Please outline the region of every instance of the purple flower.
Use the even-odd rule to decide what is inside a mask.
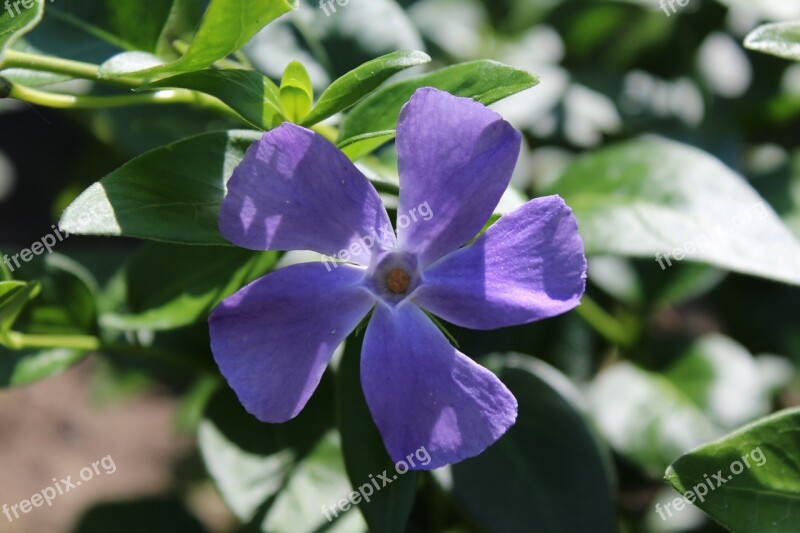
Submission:
[[[460,326],[484,330],[523,324],[564,313],[577,305],[585,287],[586,260],[575,217],[558,195],[534,199],[499,220],[473,242],[466,244],[481,231],[506,189],[519,154],[521,135],[496,113],[473,101],[430,88],[419,89],[401,112],[397,129],[400,182],[397,237],[376,190],[343,153],[315,132],[287,123],[269,132],[250,148],[231,178],[219,216],[220,232],[233,244],[255,250],[309,250],[350,260],[346,263],[308,263],[286,267],[253,282],[222,302],[209,317],[212,351],[223,375],[248,411],[264,422],[282,422],[297,416],[315,390],[335,349],[372,310],[364,338],[361,361],[361,381],[366,400],[392,459],[396,462],[424,446],[432,458],[427,470],[480,454],[516,421],[517,400],[494,375],[454,348],[424,311]]]

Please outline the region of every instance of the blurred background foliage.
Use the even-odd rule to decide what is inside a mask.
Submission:
[[[40,294],[22,310],[14,329],[31,332],[101,334],[111,347],[90,359],[100,404],[158,388],[178,400],[176,430],[196,436],[199,449],[177,458],[172,489],[154,499],[107,503],[87,511],[74,531],[109,531],[126,515],[139,522],[129,530],[197,531],[238,527],[230,516],[223,526],[199,522],[187,495],[211,479],[243,530],[314,531],[404,530],[415,531],[722,531],[698,510],[688,509],[663,522],[653,508],[676,495],[661,479],[666,468],[683,453],[775,410],[800,404],[800,383],[794,371],[800,360],[800,288],[719,268],[738,259],[728,256],[708,265],[683,260],[664,270],[647,254],[600,253],[590,256],[588,296],[612,318],[621,335],[602,335],[575,313],[532,325],[482,333],[449,327],[464,353],[488,359],[520,400],[520,422],[500,443],[478,458],[393,488],[383,501],[367,504],[329,525],[318,509],[348,495],[351,485],[387,467],[358,394],[330,378],[297,420],[280,426],[258,425],[219,382],[209,349],[205,316],[222,295],[296,257],[92,237],[71,236],[50,256],[23,267],[14,278],[41,281]],[[265,28],[243,50],[251,64],[277,82],[290,60],[304,63],[318,95],[333,80],[366,61],[400,49],[425,50],[434,60],[425,70],[478,59],[493,59],[538,75],[541,84],[492,105],[526,135],[508,203],[547,193],[571,194],[563,176],[580,155],[648,133],[679,141],[715,156],[758,191],[797,238],[800,231],[800,64],[745,50],[741,41],[760,22],[800,18],[800,4],[781,0],[695,0],[668,17],[655,0],[351,0],[328,17],[313,1]],[[42,238],[80,192],[136,155],[195,134],[239,126],[218,114],[177,106],[62,112],[2,99],[0,109],[0,249],[14,252]],[[14,47],[97,64],[130,47],[168,54],[158,29],[166,23],[165,2],[150,2],[139,26],[108,16],[102,2],[60,0],[48,5],[44,20]],[[52,349],[45,361],[0,348],[0,385],[21,386],[68,368],[84,357],[83,351]],[[390,144],[359,162],[366,173],[396,181],[396,154]],[[37,86],[59,82],[74,91],[106,90],[89,82],[18,71],[11,77]],[[188,1],[187,20],[171,20],[173,37],[188,36],[202,13],[203,3]],[[373,444],[348,450],[336,428]],[[602,180],[604,170],[592,164],[583,178]],[[367,423],[340,426],[349,415]],[[348,346],[340,367],[356,357]],[[709,217],[726,214],[709,205]],[[657,147],[649,164],[661,161]],[[603,230],[582,226],[582,234]]]

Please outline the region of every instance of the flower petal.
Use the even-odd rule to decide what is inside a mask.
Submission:
[[[415,305],[405,303],[392,308],[382,304],[377,307],[366,331],[361,360],[361,381],[367,403],[393,461],[406,460],[411,468],[417,470],[432,469],[478,455],[497,440],[516,421],[517,401],[495,375],[455,349],[425,314]],[[431,458],[429,464],[411,464],[407,457],[423,447]]]
[[[424,88],[416,91],[401,112],[397,129],[397,145],[400,180],[400,193],[398,215],[398,241],[405,250],[418,253],[423,267],[467,242],[477,234],[489,218],[508,185],[520,151],[521,134],[496,113],[478,102],[431,88]],[[425,205],[432,214],[427,221],[416,214]],[[405,228],[402,215],[409,218]]]
[[[319,134],[291,123],[285,123],[264,135],[261,140],[252,145],[227,184],[228,192],[220,208],[219,227],[224,237],[237,246],[258,250],[311,250],[332,256],[348,249],[354,263],[369,264],[370,250],[358,242],[360,238],[373,235],[384,236],[378,228],[392,226],[377,192],[364,175],[333,145]]]
[[[563,313],[577,306],[585,289],[586,263],[583,244],[572,211],[558,195],[531,200],[513,212],[502,217],[474,242],[442,259],[423,273],[423,282],[415,294],[416,302],[426,310],[454,324],[473,329],[491,329],[527,323]]]
[[[362,287],[363,269],[347,265],[340,265],[329,273],[321,263],[307,263],[287,267],[256,280],[222,302],[213,312],[209,320],[212,352],[222,373],[248,412],[265,422],[282,422],[292,418],[300,412],[316,388],[335,349],[367,314],[374,303],[373,297]]]

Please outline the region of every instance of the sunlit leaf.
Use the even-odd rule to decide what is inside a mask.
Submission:
[[[665,478],[669,484],[689,501],[706,512],[718,522],[732,531],[800,531],[800,464],[797,459],[800,455],[800,410],[794,409],[780,412],[758,421],[716,441],[702,446],[681,457],[666,470]],[[669,511],[662,508],[662,514],[666,516]]]

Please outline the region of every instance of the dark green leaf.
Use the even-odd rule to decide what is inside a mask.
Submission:
[[[800,285],[800,244],[761,197],[739,176],[712,156],[695,148],[657,137],[644,137],[591,153],[577,159],[547,192],[560,194],[575,212],[588,255],[628,255],[654,259],[653,268],[668,268],[673,262],[684,258],[739,272]]]
[[[40,264],[32,264],[23,274],[38,279],[41,286],[41,294],[25,308],[18,320],[17,330],[38,334],[86,334],[95,333],[97,326],[97,284],[91,273],[78,263],[63,255],[56,253],[51,253]]]
[[[755,50],[791,60],[800,61],[800,21],[793,21],[791,22],[781,22],[763,25],[758,27],[746,36],[745,46],[750,49]]]
[[[450,490],[467,515],[486,531],[526,532],[539,531],[572,533],[580,531],[611,532],[615,530],[614,517],[613,484],[607,453],[598,440],[575,402],[579,396],[566,377],[553,368],[531,357],[511,354],[490,359],[488,367],[495,369],[519,402],[518,421],[498,442],[478,456],[452,466],[452,488],[444,481],[444,488]]]
[[[144,77],[152,77],[163,74],[189,72],[205,69],[217,61],[240,49],[264,26],[294,8],[294,0],[239,0],[235,2],[228,0],[211,0],[203,19],[188,49],[182,57],[167,64],[133,72],[123,73],[115,73],[114,76],[120,75]]]
[[[176,429],[183,432],[194,432],[198,430],[205,411],[210,401],[221,385],[221,378],[217,375],[203,375],[193,385],[189,391],[182,397],[178,406],[175,421]]]
[[[61,5],[56,2],[48,3],[47,17],[57,19],[62,23],[96,39],[104,41],[120,49],[131,51],[138,50],[155,53],[163,30],[167,22],[175,0],[151,0],[145,3],[134,0],[70,0],[68,5]]]
[[[457,96],[468,97],[487,105],[531,87],[538,83],[538,79],[529,73],[494,61],[482,60],[447,67],[431,73],[393,83],[374,92],[353,108],[343,121],[340,135],[341,143],[346,143],[348,139],[371,133],[395,129],[401,108],[419,88],[430,86],[449,92]]]
[[[42,282],[0,282],[0,344],[4,333],[12,327],[34,334],[85,332],[95,329],[95,303],[93,281],[88,273],[78,264],[64,256],[54,253],[38,264],[32,262],[23,273],[27,275],[35,274]],[[80,361],[87,354],[82,351],[63,349],[11,351],[0,347],[0,387],[23,386],[56,375]]]
[[[363,64],[336,80],[325,90],[312,110],[302,121],[303,125],[308,126],[315,124],[354,105],[377,88],[390,77],[396,73],[411,67],[429,62],[430,58],[427,54],[417,51],[398,51],[378,58]]]
[[[175,40],[180,40],[184,42],[189,42],[192,38],[196,30],[199,26],[208,3],[208,0],[173,0],[172,10],[162,31],[159,44],[157,48],[157,55],[164,57],[168,57],[175,54],[172,44]]]
[[[121,284],[121,292],[116,293],[118,298],[125,302],[125,308],[103,316],[101,322],[104,326],[120,329],[138,329],[161,330],[178,328],[203,320],[220,301],[248,283],[267,273],[274,264],[278,256],[277,252],[256,252],[234,247],[225,248],[198,246],[182,246],[159,243],[147,243],[121,270],[111,282],[112,285]]]
[[[102,21],[96,19],[92,21],[82,20],[81,16],[87,16],[91,19],[101,11],[93,8],[94,0],[71,0],[70,4],[78,9],[66,14],[56,6],[47,2],[47,14],[33,31],[27,34],[24,39],[14,45],[14,49],[23,52],[100,64],[109,58],[125,50],[132,50],[132,47],[120,42],[120,38],[109,31],[100,29],[96,24],[105,25]]]
[[[193,515],[182,500],[177,497],[167,499],[148,496],[132,500],[122,501],[104,502],[91,507],[80,519],[73,529],[69,529],[73,533],[107,533],[111,531],[115,533],[141,533],[148,530],[178,532],[183,533],[207,533],[208,531],[197,517]]]
[[[716,441],[702,446],[681,457],[666,470],[665,478],[672,487],[731,531],[744,532],[769,531],[792,532],[800,530],[800,443],[800,409],[783,411],[758,421]],[[662,508],[662,515],[673,514]]]
[[[238,70],[202,70],[161,79],[141,87],[140,90],[167,88],[182,88],[196,90],[214,96],[229,106],[255,128],[266,130],[274,128],[283,121],[278,87],[268,78],[254,71]]]
[[[337,412],[345,462],[352,487],[356,490],[365,485],[364,491],[370,498],[370,502],[362,501],[358,506],[371,530],[389,533],[406,531],[405,527],[414,499],[418,477],[418,472],[409,471],[400,476],[395,475],[396,470],[384,446],[382,438],[371,416],[363,394],[360,379],[360,362],[361,338],[351,336],[347,342],[344,355],[337,372]],[[385,472],[397,478],[379,492],[373,492],[369,477]]]
[[[59,226],[72,234],[126,236],[188,244],[228,245],[218,231],[218,210],[225,193],[225,184],[251,143],[259,138],[260,134],[250,131],[229,131],[204,134],[153,150],[130,161],[84,191],[64,212]]]

